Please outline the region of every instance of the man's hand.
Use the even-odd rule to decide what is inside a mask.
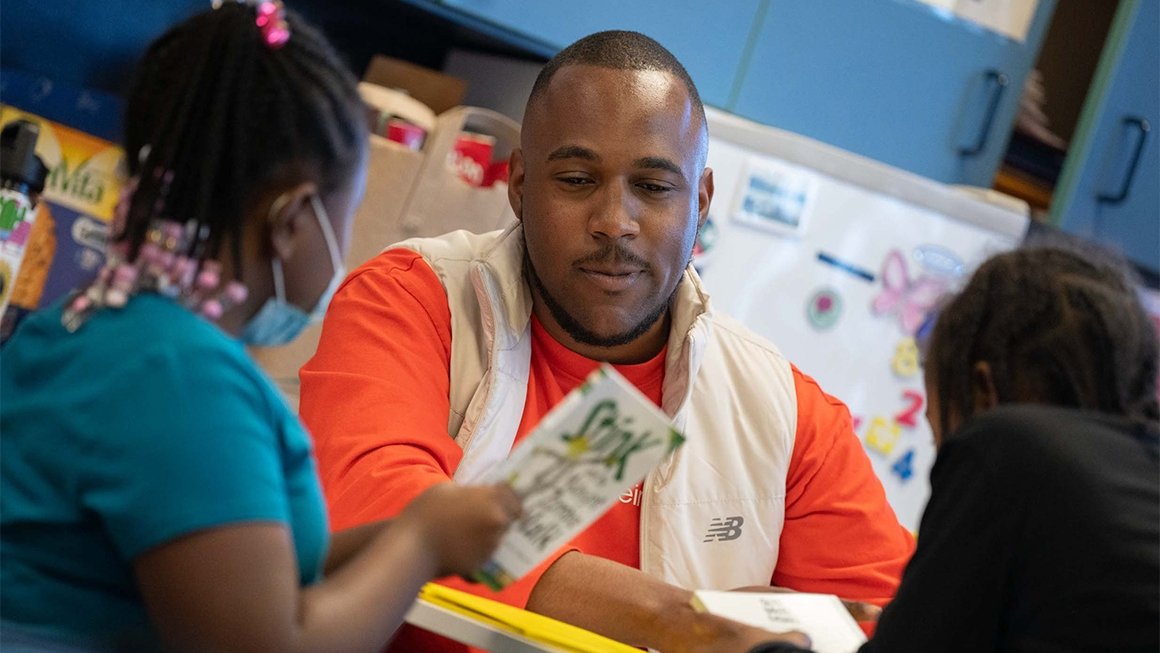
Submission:
[[[864,602],[840,599],[854,620],[861,623],[877,621],[882,609],[875,605]],[[788,588],[769,586],[747,586],[730,590],[741,592],[776,593],[792,593],[797,591]]]
[[[781,641],[809,647],[809,638],[798,632],[779,634],[770,632],[715,615],[697,612],[691,605],[692,592],[663,582],[640,571],[615,562],[571,551],[558,558],[541,577],[527,602],[527,609],[595,632],[630,645],[650,648],[666,653],[745,653],[758,644]]]
[[[790,644],[808,650],[811,644],[808,637],[800,632],[775,633],[743,624],[720,616],[704,613],[691,612],[685,614],[683,618],[672,624],[667,644],[659,649],[662,653],[746,653],[757,647],[765,644],[780,643]]]

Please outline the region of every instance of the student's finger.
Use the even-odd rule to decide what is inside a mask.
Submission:
[[[501,506],[509,518],[513,520],[518,519],[522,514],[523,510],[521,501],[519,497],[511,487],[505,484],[500,484],[496,486],[496,494]]]

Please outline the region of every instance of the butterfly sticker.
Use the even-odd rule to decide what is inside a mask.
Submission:
[[[882,290],[873,300],[871,309],[873,314],[878,317],[897,315],[903,332],[913,337],[924,321],[926,315],[946,289],[946,280],[935,277],[923,275],[912,281],[909,275],[906,260],[898,250],[892,250],[887,256],[883,264],[880,276],[883,284]]]

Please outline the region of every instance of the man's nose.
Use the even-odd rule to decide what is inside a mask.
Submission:
[[[633,238],[639,233],[639,203],[625,183],[610,183],[602,186],[597,193],[597,200],[593,205],[589,223],[590,234],[600,236],[610,239]]]

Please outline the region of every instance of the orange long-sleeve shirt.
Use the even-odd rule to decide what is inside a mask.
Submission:
[[[414,251],[389,250],[357,269],[344,283],[328,311],[318,352],[301,370],[300,414],[314,435],[319,468],[334,531],[393,516],[422,490],[453,475],[463,453],[446,431],[449,412],[451,319],[445,291],[431,268]],[[812,379],[793,368],[799,421],[788,473],[785,521],[773,584],[802,591],[831,593],[881,605],[892,597],[903,567],[913,551],[913,539],[898,523],[854,433],[844,404],[824,393]],[[533,339],[527,397],[516,441],[527,435],[543,415],[600,363],[569,351],[532,319]],[[573,540],[569,548],[639,567],[639,494],[629,490],[609,512]],[[660,404],[665,350],[648,362],[616,368],[654,402]],[[523,607],[540,576],[555,559],[549,561],[500,593],[452,580],[448,584]],[[413,633],[402,633],[408,650],[431,649],[430,642],[420,643]],[[446,641],[437,650],[452,650]]]

